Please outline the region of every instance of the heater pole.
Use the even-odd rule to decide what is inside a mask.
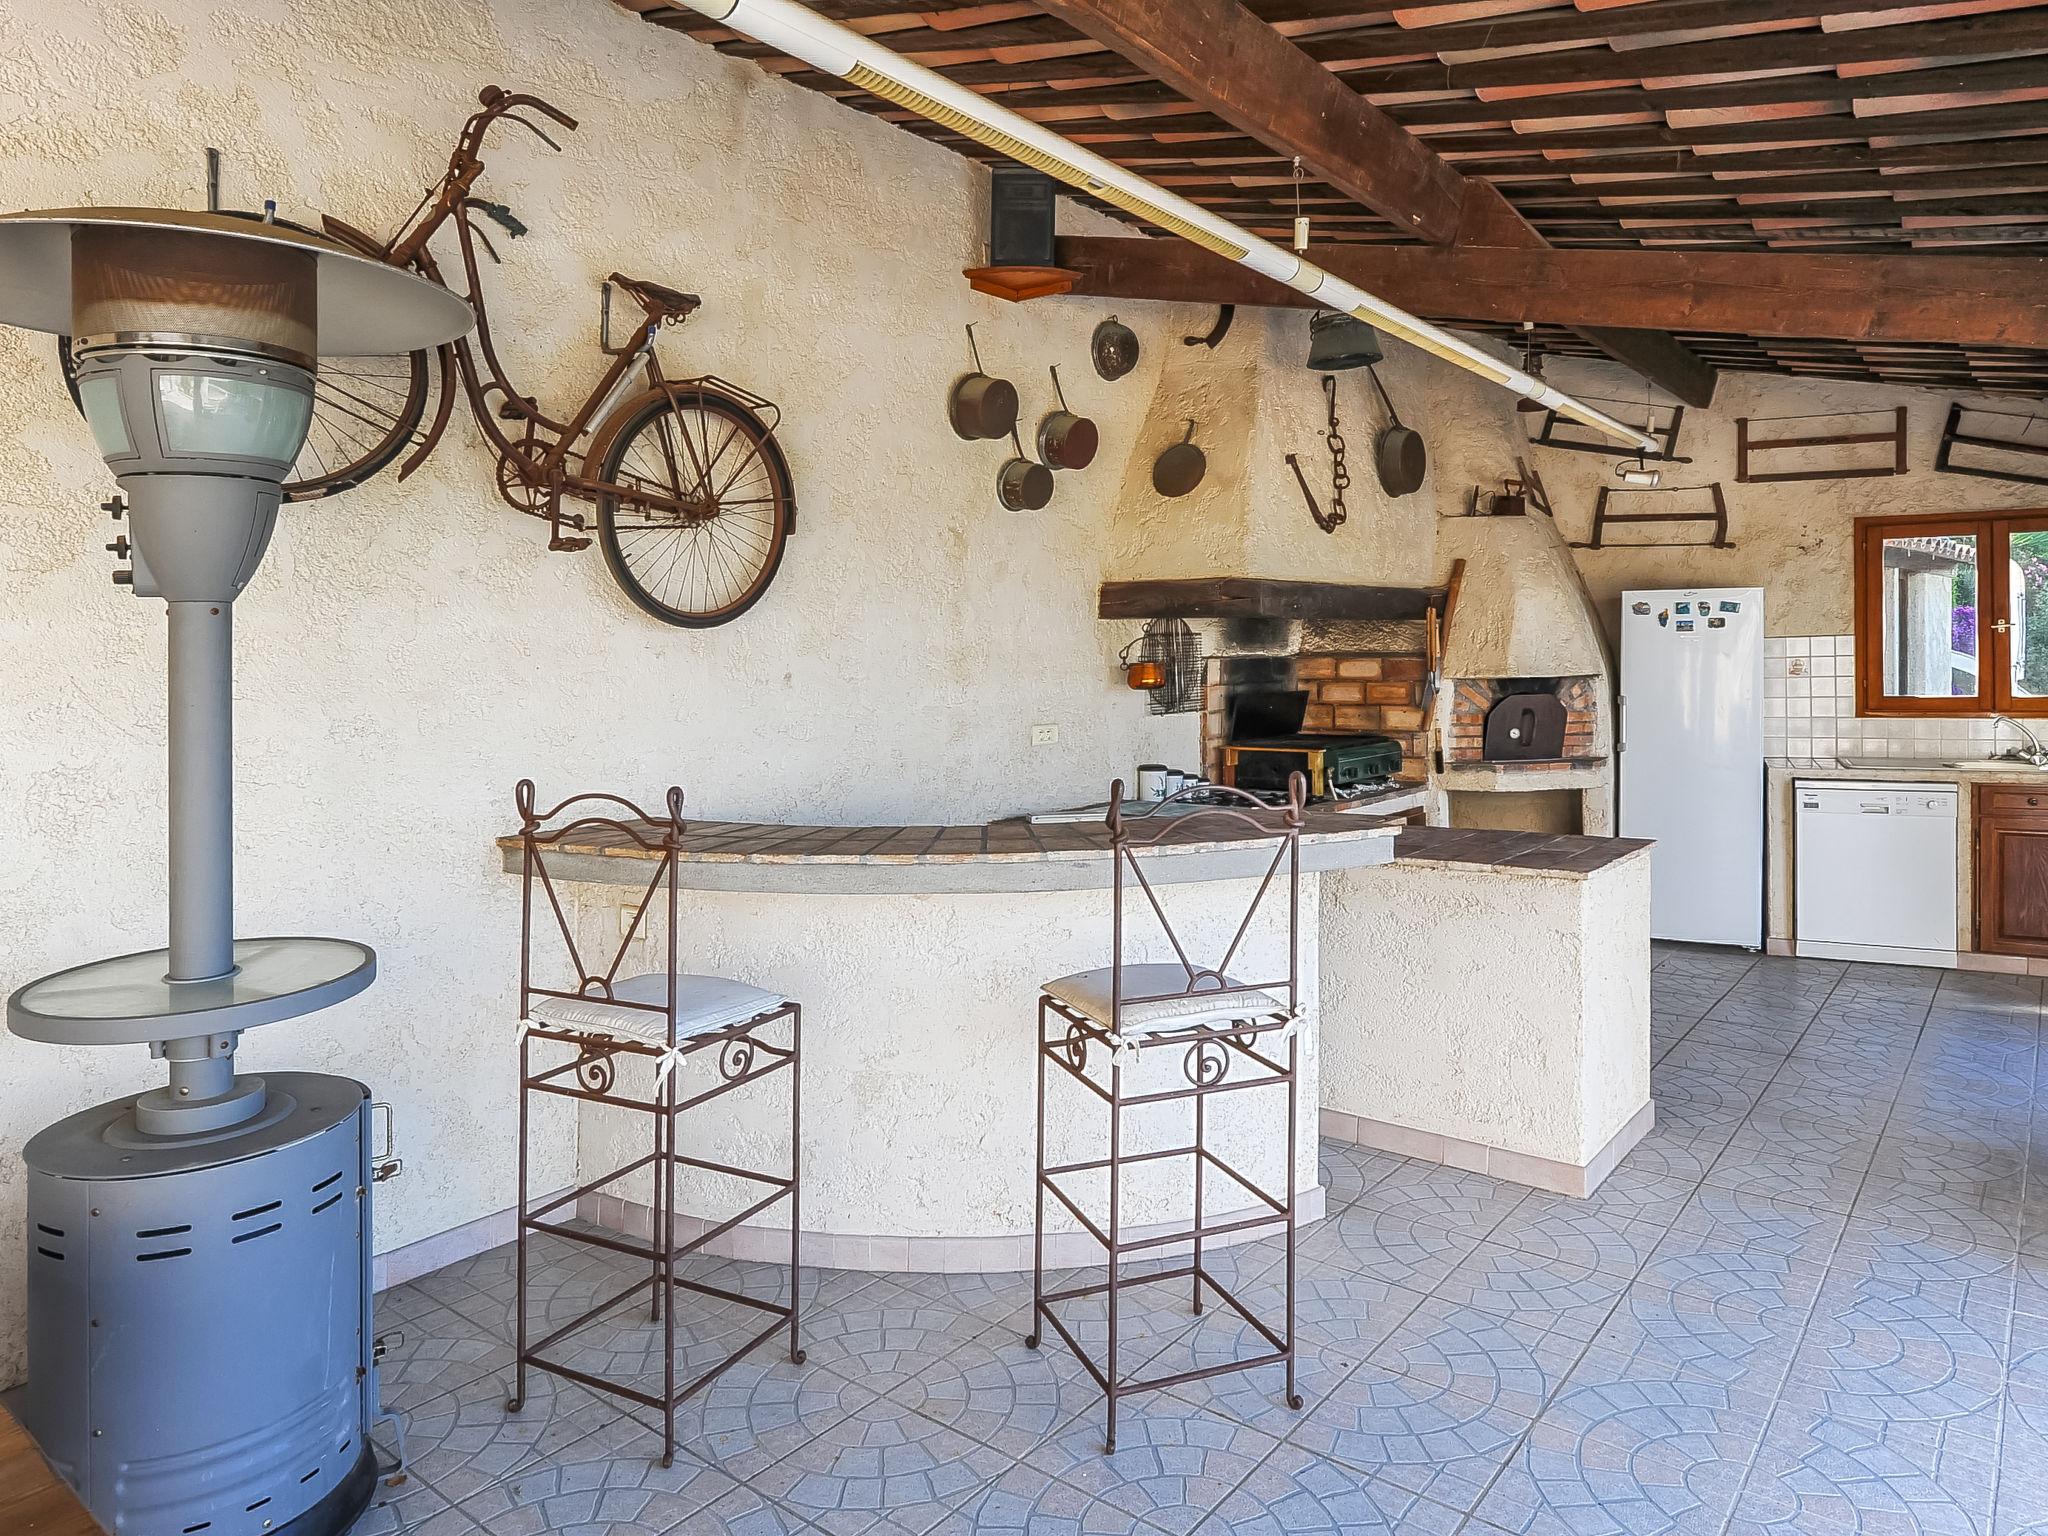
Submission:
[[[233,970],[232,606],[227,602],[169,602],[168,831],[169,977],[176,982],[221,978]]]

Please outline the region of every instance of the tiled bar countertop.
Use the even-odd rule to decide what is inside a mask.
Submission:
[[[978,825],[893,825],[827,826],[713,821],[689,822],[679,857],[683,886],[701,890],[862,894],[972,893],[1109,888],[1111,871],[1108,831],[1100,820],[1034,824],[1019,816]],[[1381,797],[1311,810],[1300,848],[1304,873],[1387,863],[1398,827],[1386,814],[1420,802],[1420,789],[1401,787]],[[1166,884],[1256,877],[1264,873],[1272,852],[1225,821],[1183,815],[1146,863],[1148,878]],[[597,884],[646,882],[645,863],[661,856],[610,829],[594,828],[559,845],[549,860],[558,877]],[[520,869],[520,839],[510,835],[497,841],[508,873]]]

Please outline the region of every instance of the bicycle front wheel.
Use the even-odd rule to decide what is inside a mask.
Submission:
[[[599,464],[599,479],[630,494],[598,496],[599,544],[612,575],[635,604],[664,623],[706,629],[732,621],[760,601],[779,569],[796,506],[789,469],[769,426],[746,405],[709,389],[693,386],[648,399],[613,437]],[[636,488],[704,510],[689,516],[635,503],[629,496]]]

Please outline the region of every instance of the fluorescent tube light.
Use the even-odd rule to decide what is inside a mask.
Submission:
[[[693,9],[795,59],[961,134],[1337,310],[1348,312],[1381,330],[1593,429],[1651,453],[1661,444],[1640,431],[1335,275],[1059,136],[980,95],[791,0],[681,0]]]

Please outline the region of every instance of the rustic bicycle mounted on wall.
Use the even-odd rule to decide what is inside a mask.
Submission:
[[[398,235],[385,242],[330,216],[321,221],[328,238],[448,286],[428,241],[451,221],[458,238],[467,296],[476,315],[475,335],[428,355],[322,361],[308,443],[284,488],[288,501],[311,501],[361,483],[413,448],[398,472],[403,480],[434,450],[448,426],[458,379],[479,429],[498,455],[496,490],[511,507],[549,523],[551,550],[587,549],[593,528],[609,570],[632,601],[656,618],[683,627],[710,627],[733,620],[759,600],[776,574],[797,515],[791,475],[775,435],[780,411],[763,397],[715,376],[668,379],[653,348],[660,328],[686,320],[701,304],[697,296],[616,273],[603,285],[599,349],[612,361],[579,407],[562,420],[516,390],[496,352],[479,273],[477,246],[497,262],[497,249],[474,219],[481,213],[514,239],[527,231],[507,207],[473,196],[484,138],[500,118],[517,123],[560,148],[523,110],[573,130],[577,121],[538,98],[491,86],[464,125],[446,171]],[[613,288],[639,306],[643,317],[615,347],[610,324]],[[595,519],[563,506],[565,497],[595,503]],[[637,366],[644,366],[644,386],[634,387]]]

